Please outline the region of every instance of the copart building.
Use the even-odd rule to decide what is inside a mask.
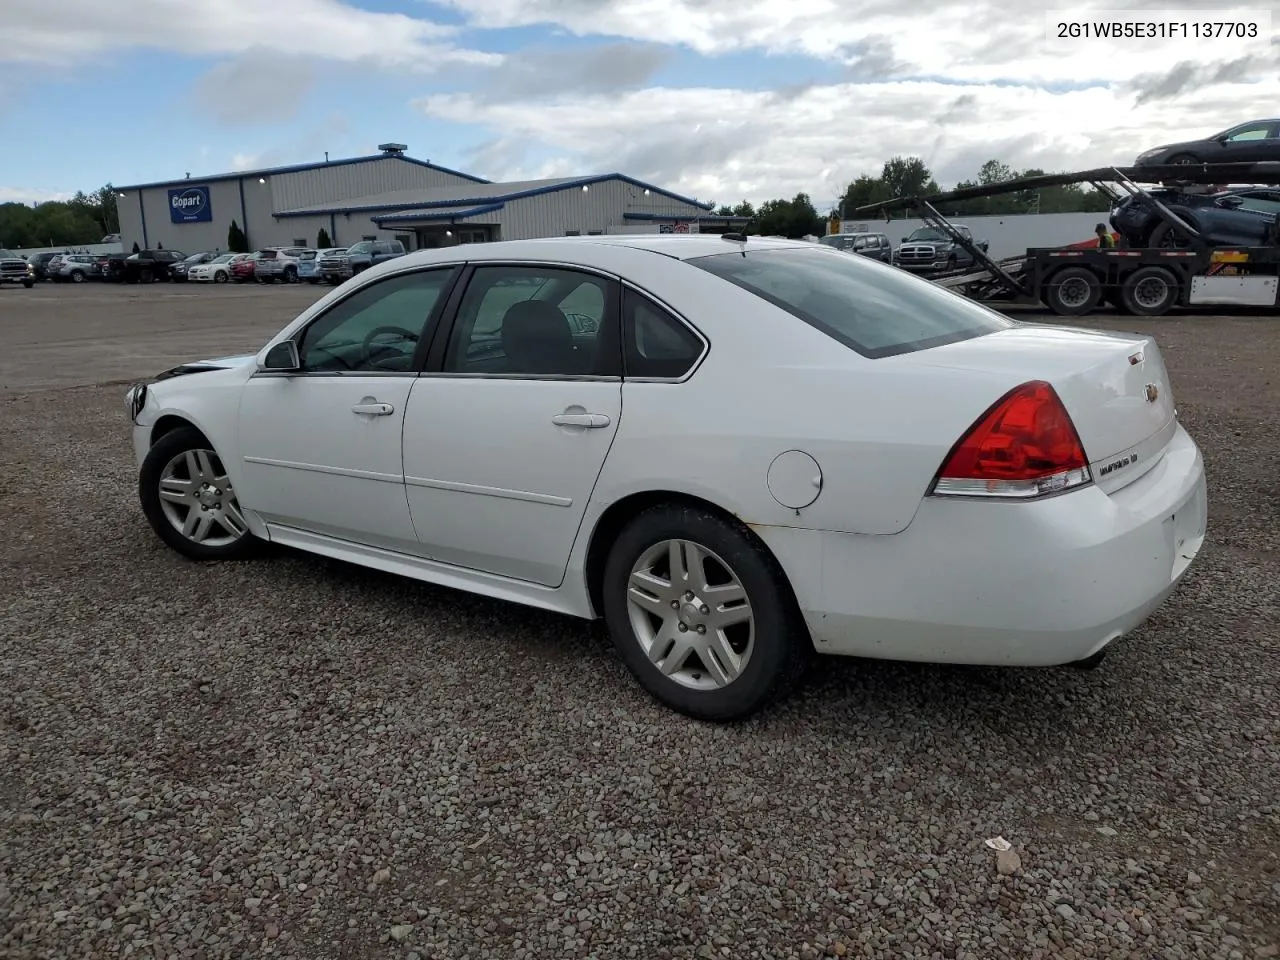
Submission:
[[[233,220],[244,230],[251,249],[287,245],[316,245],[322,228],[334,246],[346,246],[364,239],[399,239],[410,249],[506,239],[633,232],[722,232],[741,222],[741,218],[713,216],[708,205],[617,173],[519,182],[495,182],[407,156],[405,144],[387,143],[376,155],[178,180],[118,187],[117,204],[124,247],[163,248],[192,252],[226,249]]]

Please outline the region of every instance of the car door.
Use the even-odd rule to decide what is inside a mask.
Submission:
[[[1275,121],[1262,121],[1242,125],[1228,133],[1223,143],[1223,150],[1220,156],[1212,158],[1211,162],[1250,162],[1280,159],[1280,142]]]
[[[404,471],[410,511],[424,554],[440,562],[549,586],[561,584],[572,545],[616,431],[621,413],[621,361],[618,321],[618,282],[591,271],[527,263],[481,264],[470,269],[447,338],[439,338],[430,363],[411,391],[404,429]]]
[[[245,384],[238,413],[243,476],[240,503],[260,513],[267,522],[394,550],[416,553],[419,548],[406,501],[401,454],[401,432],[411,388],[458,268],[450,266],[402,272],[362,285],[318,315],[295,336],[301,368],[285,372],[258,372]]]

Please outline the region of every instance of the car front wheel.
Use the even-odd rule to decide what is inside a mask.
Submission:
[[[739,525],[708,511],[688,505],[666,504],[639,513],[619,534],[606,561],[603,583],[603,612],[614,644],[627,667],[643,687],[665,705],[696,719],[728,721],[751,715],[782,694],[799,672],[813,646],[784,574],[774,558]]]
[[[139,494],[144,514],[155,532],[165,543],[188,558],[201,561],[241,559],[252,554],[260,544],[249,529],[222,461],[207,439],[194,427],[183,427],[165,434],[154,444],[143,462],[139,478]]]

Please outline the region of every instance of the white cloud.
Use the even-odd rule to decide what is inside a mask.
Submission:
[[[1280,96],[1280,79],[1274,76],[1264,82],[1202,86],[1171,99],[1157,99],[1135,107],[1135,93],[1117,86],[1060,92],[1010,85],[955,85],[933,81],[813,85],[786,94],[714,88],[654,88],[612,96],[564,96],[539,103],[500,103],[465,94],[427,96],[415,104],[433,119],[484,125],[495,137],[477,157],[476,173],[496,179],[512,178],[528,169],[520,144],[544,156],[548,148],[578,172],[620,171],[691,195],[720,202],[753,201],[805,192],[816,198],[839,195],[850,180],[862,173],[878,174],[884,161],[895,154],[921,156],[944,185],[974,175],[984,160],[998,157],[1016,168],[1071,169],[1130,163],[1139,151],[1159,143],[1209,134],[1242,118],[1270,113]]]
[[[337,61],[368,61],[424,72],[457,63],[500,64],[502,56],[458,47],[447,41],[456,29],[421,18],[362,10],[340,0],[133,0],[122,3],[105,3],[100,0],[59,0],[55,15],[44,0],[3,0],[4,45],[0,45],[0,60],[28,64],[72,64],[120,50],[147,48],[193,56],[234,55],[255,48],[289,56],[322,58]]]
[[[61,191],[53,191],[41,189],[17,187],[12,187],[0,185],[0,203],[10,203],[15,202],[29,205],[33,203],[53,201],[67,201],[73,196],[73,192]]]
[[[882,73],[896,62],[895,76],[938,76],[973,82],[1008,80],[1042,83],[1069,83],[1091,80],[1114,81],[1168,68],[1175,60],[1229,59],[1248,54],[1267,55],[1268,38],[1205,40],[1185,39],[1120,41],[1118,45],[1102,40],[1048,41],[1044,7],[991,0],[920,0],[905,4],[882,0],[491,0],[435,0],[460,12],[473,27],[506,28],[539,24],[555,25],[577,36],[609,36],[683,46],[708,56],[756,49],[771,54],[797,54],[854,65],[864,56]],[[1131,0],[1077,0],[1061,5],[1065,16],[1076,20],[1093,10],[1141,9],[1165,5]]]

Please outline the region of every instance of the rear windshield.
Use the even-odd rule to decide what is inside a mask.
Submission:
[[[309,250],[305,250],[299,255],[299,259],[306,261],[317,259],[317,251]]]
[[[868,259],[849,256],[819,245],[804,249],[762,250],[728,253],[689,259],[687,262],[735,284],[799,318],[866,357],[877,358],[908,353],[980,336],[1014,326],[1016,322],[929,282]]]
[[[277,255],[277,251],[273,250],[260,250],[257,255],[260,260],[266,260],[275,259]]]

